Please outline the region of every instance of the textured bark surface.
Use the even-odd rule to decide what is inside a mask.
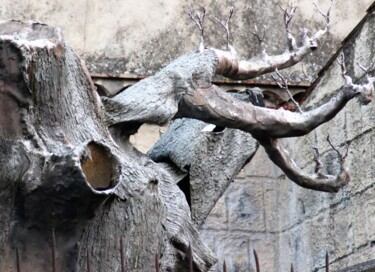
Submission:
[[[149,153],[150,157],[156,161],[163,161],[170,162],[177,166],[179,170],[185,174],[182,186],[186,186],[185,193],[190,201],[192,218],[197,225],[202,224],[204,220],[214,206],[216,202],[246,163],[250,160],[255,153],[258,147],[257,141],[248,134],[237,130],[229,129],[225,129],[220,132],[201,132],[207,124],[200,121],[189,119],[181,119],[175,121],[169,128],[167,132]]]
[[[52,231],[56,238],[55,262],[58,271],[84,271],[86,266],[86,255],[89,251],[92,268],[99,271],[120,271],[119,241],[123,237],[126,266],[132,271],[152,271],[154,267],[153,257],[158,253],[163,271],[176,271],[184,260],[187,246],[192,245],[196,271],[206,271],[215,261],[210,251],[202,242],[195,227],[190,218],[190,210],[182,192],[175,183],[173,173],[137,151],[128,142],[127,137],[117,138],[116,130],[112,137],[102,118],[101,104],[84,65],[79,58],[64,42],[59,30],[39,23],[11,21],[1,24],[1,86],[2,103],[0,108],[6,117],[0,119],[1,133],[0,209],[2,215],[0,241],[0,271],[16,271],[16,252],[18,247],[20,259],[19,263],[22,271],[52,271]],[[117,144],[112,138],[119,139]]]

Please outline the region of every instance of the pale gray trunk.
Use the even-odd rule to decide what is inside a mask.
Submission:
[[[2,219],[0,223],[0,271],[16,271],[16,248],[19,252],[21,271],[52,271],[52,232],[56,238],[56,271],[86,271],[87,251],[93,271],[120,271],[120,238],[124,241],[124,257],[128,271],[151,271],[155,269],[154,258],[156,254],[160,257],[162,271],[178,271],[184,265],[188,244],[192,245],[195,271],[206,271],[215,261],[210,250],[203,244],[191,219],[190,210],[183,193],[176,184],[179,177],[170,166],[163,163],[158,164],[136,150],[129,144],[126,130],[121,131],[125,136],[114,129],[112,137],[102,117],[101,103],[83,63],[80,59],[64,42],[59,30],[39,23],[11,21],[1,24],[0,49],[1,110],[0,127],[0,150],[2,155],[0,159],[0,208]]]

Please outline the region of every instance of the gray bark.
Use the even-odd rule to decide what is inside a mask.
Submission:
[[[167,162],[176,166],[181,172],[185,173],[187,179],[186,184],[189,196],[192,216],[193,221],[198,225],[202,224],[220,197],[242,168],[252,157],[255,153],[258,147],[257,143],[251,135],[238,130],[228,129],[218,132],[202,132],[207,123],[191,119],[180,119],[174,121],[160,141],[149,151],[149,155],[154,161]]]
[[[157,164],[148,157],[140,153],[129,144],[127,137],[118,137],[116,130],[112,136],[103,120],[100,100],[82,61],[65,43],[59,30],[39,23],[11,21],[1,23],[0,50],[0,74],[2,103],[0,107],[2,115],[8,117],[0,119],[0,147],[2,154],[0,161],[0,210],[2,215],[0,241],[0,271],[16,271],[16,252],[18,247],[21,271],[52,271],[52,231],[56,239],[56,271],[84,271],[86,266],[86,251],[90,254],[91,267],[97,271],[120,271],[119,240],[124,238],[126,265],[130,271],[151,271],[155,269],[153,261],[155,254],[160,255],[162,271],[177,271],[183,263],[188,245],[192,246],[196,271],[206,271],[215,261],[210,250],[203,244],[190,217],[190,210],[183,194],[176,184],[174,173],[162,164]]]

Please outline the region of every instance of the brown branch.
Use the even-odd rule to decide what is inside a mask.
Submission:
[[[330,13],[331,7],[324,16],[326,23],[324,29],[318,30],[315,34],[310,37],[307,30],[303,28],[302,31],[302,43],[299,47],[290,29],[290,25],[296,9],[293,5],[290,11],[286,9],[281,8],[284,12],[284,23],[286,27],[287,35],[287,48],[285,52],[281,54],[272,56],[263,53],[261,57],[256,57],[249,60],[241,60],[234,56],[229,52],[213,49],[217,54],[219,61],[217,68],[216,73],[229,78],[242,80],[256,77],[267,73],[274,72],[276,69],[281,70],[292,66],[299,62],[313,50],[317,49],[319,40],[328,30],[330,19]]]
[[[302,171],[290,157],[288,153],[280,144],[277,139],[269,137],[255,137],[259,142],[265,149],[268,156],[288,177],[290,179],[300,186],[306,188],[319,191],[332,192],[337,192],[343,187],[348,184],[350,179],[350,175],[347,167],[340,154],[340,170],[339,174],[335,176],[322,174],[322,170],[314,174],[307,174]],[[319,169],[320,170],[321,166],[320,164]]]
[[[340,151],[333,145],[330,139],[330,137],[328,134],[326,139],[329,144],[333,150],[337,153],[341,161],[345,160],[348,154],[349,146],[349,144],[346,145],[346,150],[344,155],[342,155]]]
[[[221,90],[218,86],[213,85],[205,89],[197,89],[192,93],[184,96],[179,105],[179,114],[184,117],[198,119],[218,126],[241,129],[254,135],[277,138],[286,137],[294,137],[304,135],[308,133],[318,126],[330,120],[345,106],[347,102],[360,94],[354,89],[346,87],[328,102],[311,111],[300,113],[292,112],[281,109],[276,110],[258,107],[252,105],[238,100]],[[367,85],[358,85],[366,92],[368,87],[370,91],[374,89],[373,85],[365,84]]]

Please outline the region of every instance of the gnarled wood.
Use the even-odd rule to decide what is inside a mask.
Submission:
[[[181,191],[174,181],[174,174],[137,151],[130,145],[127,138],[116,138],[116,131],[112,136],[103,120],[102,105],[84,65],[78,56],[64,41],[58,29],[34,22],[9,21],[1,23],[0,40],[0,67],[1,93],[7,103],[0,104],[0,111],[13,117],[0,119],[0,147],[2,154],[0,161],[0,210],[5,212],[1,225],[3,230],[0,235],[0,271],[16,271],[16,249],[18,249],[21,271],[50,271],[52,266],[50,254],[53,243],[51,237],[54,230],[56,242],[55,259],[56,270],[80,271],[86,268],[86,251],[91,252],[91,267],[96,270],[115,271],[120,264],[118,243],[121,237],[125,238],[126,265],[130,271],[152,271],[154,267],[153,257],[158,253],[164,271],[174,271],[180,266],[189,243],[193,246],[195,271],[206,271],[215,261],[210,250],[203,244],[191,219],[189,207]],[[108,262],[103,262],[110,257],[114,257]]]

